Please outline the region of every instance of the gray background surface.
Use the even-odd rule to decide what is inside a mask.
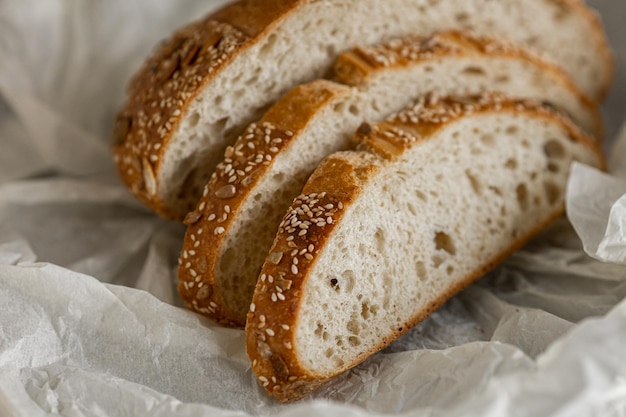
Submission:
[[[612,140],[617,133],[621,125],[626,119],[626,0],[588,0],[587,3],[600,12],[615,53],[616,59],[616,71],[613,88],[604,106],[604,111],[606,126],[607,139]]]

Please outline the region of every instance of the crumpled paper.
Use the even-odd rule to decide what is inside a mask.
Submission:
[[[108,147],[113,117],[124,96],[124,84],[155,43],[175,27],[217,6],[220,1],[180,0],[118,0],[79,2],[64,0],[6,0],[0,6],[0,184],[0,416],[319,416],[376,416],[394,414],[416,416],[626,416],[626,267],[621,264],[624,213],[612,208],[621,203],[619,190],[626,178],[626,138],[614,144],[609,175],[574,165],[567,195],[571,224],[564,218],[382,352],[338,378],[303,402],[284,406],[269,398],[256,382],[245,355],[243,331],[223,328],[183,308],[175,290],[177,258],[185,228],[154,216],[129,195],[115,174]],[[626,72],[619,67],[617,82],[605,109],[608,135],[614,136],[626,114]],[[626,11],[626,5],[598,1],[590,3],[601,8],[619,60],[626,58],[620,18]]]
[[[601,261],[607,262],[618,263],[626,265],[626,124],[619,138],[609,153],[609,166],[611,174],[604,173],[596,169],[580,164],[573,165],[568,185],[567,209],[569,218],[584,244],[585,251],[591,256]]]

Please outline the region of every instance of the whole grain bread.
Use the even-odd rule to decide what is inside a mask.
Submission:
[[[544,54],[545,58],[562,66],[585,93],[595,98],[602,97],[608,88],[612,72],[612,57],[598,18],[581,0],[384,0],[240,0],[180,30],[156,49],[131,82],[126,103],[117,117],[114,136],[114,157],[123,181],[136,196],[164,217],[180,220],[195,206],[204,186],[224,152],[249,123],[258,119],[271,104],[293,86],[323,76],[339,52],[358,44],[371,44],[411,33],[426,35],[438,30],[457,29],[511,39]]]
[[[319,162],[329,153],[351,147],[354,132],[363,120],[378,121],[408,105],[431,90],[446,95],[478,94],[486,89],[543,101],[565,110],[587,130],[601,135],[601,122],[597,106],[582,94],[561,70],[520,47],[484,37],[474,37],[456,32],[443,32],[424,38],[413,35],[376,46],[356,49],[342,54],[335,65],[332,78],[347,85],[321,80],[296,87],[281,99],[258,121],[252,124],[226,153],[212,178],[207,184],[196,208],[187,217],[188,228],[180,260],[179,277],[179,293],[189,307],[226,325],[243,327],[261,267],[267,256],[282,216]]]
[[[321,163],[285,215],[255,290],[246,323],[247,351],[260,384],[281,402],[302,398],[333,377],[353,367],[400,336],[453,295],[494,266],[563,211],[564,193],[570,163],[575,160],[601,168],[604,164],[598,145],[565,117],[536,102],[489,94],[455,99],[429,96],[383,123],[362,125],[358,132],[359,150],[334,153]]]

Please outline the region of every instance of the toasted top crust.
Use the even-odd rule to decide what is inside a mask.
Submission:
[[[283,18],[295,8],[310,0],[269,0],[261,2],[252,0],[243,0],[226,6],[198,21],[183,27],[157,48],[131,80],[128,89],[128,100],[117,116],[113,136],[113,147],[114,157],[123,180],[138,197],[164,217],[173,219],[178,217],[156,197],[156,179],[155,172],[159,170],[163,152],[181,120],[181,116],[201,90],[214,78],[215,74],[227,67],[238,52],[251,46],[266,31],[270,31],[276,21]]]
[[[499,57],[521,58],[531,62],[545,71],[551,73],[555,82],[559,82],[577,98],[580,103],[590,114],[593,126],[588,133],[592,134],[601,141],[604,134],[604,129],[598,104],[582,92],[563,69],[520,46],[506,40],[482,36],[470,35],[454,30],[453,31],[439,32],[427,37],[422,37],[414,35],[394,39],[388,42],[371,46],[361,46],[340,55],[333,67],[332,79],[338,82],[357,87],[365,85],[374,77],[381,72],[405,67],[415,62],[422,62],[452,55],[460,56]]]
[[[544,118],[560,125],[568,133],[571,140],[585,145],[603,165],[602,153],[594,140],[584,134],[566,118],[550,108],[530,100],[517,100],[494,94],[486,94],[480,96],[458,99],[427,97],[408,110],[395,115],[386,122],[374,125],[363,124],[356,136],[361,143],[359,151],[337,153],[326,158],[311,177],[283,219],[271,252],[277,254],[278,262],[266,261],[257,285],[246,323],[247,352],[252,362],[252,367],[260,382],[270,394],[282,401],[292,401],[306,396],[334,376],[355,365],[405,332],[408,328],[399,329],[397,334],[382,339],[379,348],[364,354],[331,375],[314,374],[303,366],[294,350],[294,330],[298,325],[300,305],[308,276],[337,224],[341,221],[347,208],[359,197],[364,185],[389,161],[393,161],[418,142],[428,140],[449,124],[469,115],[506,112]],[[430,307],[431,311],[444,301],[440,300]],[[279,293],[281,297],[274,301],[272,296]],[[423,318],[423,313],[416,320]],[[307,225],[303,230],[301,224]]]
[[[213,292],[212,287],[221,285],[215,279],[219,251],[224,232],[238,213],[242,202],[270,167],[273,157],[289,145],[293,137],[301,131],[324,103],[349,92],[349,88],[326,80],[318,80],[311,83],[298,86],[290,91],[281,102],[289,105],[275,105],[257,122],[248,127],[245,133],[238,138],[235,144],[227,149],[225,159],[218,166],[210,181],[206,186],[196,209],[188,214],[183,223],[189,225],[180,260],[178,292],[189,307],[215,318],[221,323],[233,326],[242,326],[244,320],[234,312],[229,310],[221,292]]]

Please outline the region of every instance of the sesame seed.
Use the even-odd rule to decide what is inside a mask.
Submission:
[[[273,302],[277,302],[277,298],[276,293],[272,293],[271,296],[271,301]]]
[[[221,227],[217,227],[214,231],[214,234],[217,235],[223,234],[225,232],[225,228],[220,226]]]
[[[292,265],[291,268],[291,272],[294,274],[298,274],[298,267],[296,265]]]
[[[215,214],[211,214],[208,218],[208,221],[214,221],[216,217],[216,215]]]
[[[288,331],[290,328],[290,326],[286,324],[284,324],[281,326],[283,329]]]
[[[192,277],[196,277],[197,276],[197,272],[193,269],[189,269],[189,272]]]
[[[286,300],[285,299],[285,297],[282,293],[278,293],[276,294],[279,300],[280,299],[282,301]]]
[[[250,312],[254,313],[256,309],[256,305],[253,303],[251,303],[250,306]]]
[[[274,277],[272,275],[268,275],[268,278],[267,279],[270,284],[272,284],[274,281]]]
[[[266,330],[267,335],[271,337],[275,336],[275,332],[272,329],[268,328]]]

